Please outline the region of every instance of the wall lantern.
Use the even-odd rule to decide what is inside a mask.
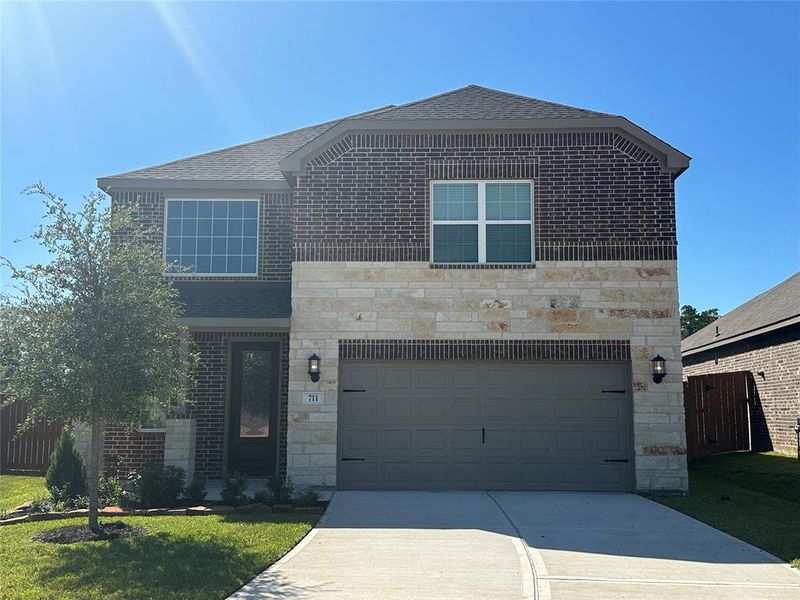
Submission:
[[[321,358],[314,353],[309,357],[308,362],[308,373],[312,382],[318,382],[320,378],[320,364]]]
[[[666,369],[666,360],[662,356],[658,355],[652,359],[653,367],[653,379],[654,383],[660,383],[667,374]]]

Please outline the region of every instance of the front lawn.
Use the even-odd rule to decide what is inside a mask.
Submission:
[[[740,453],[715,456],[697,460],[691,465],[689,474],[690,492],[686,497],[654,497],[660,502],[761,548],[799,568],[800,563],[800,463],[794,457],[776,453],[747,454]],[[730,501],[721,501],[722,496],[727,496]]]
[[[37,475],[9,474],[0,475],[0,509],[9,510],[26,502],[33,498],[49,494],[45,486],[44,477]]]
[[[92,600],[187,599],[209,600],[225,598],[290,549],[311,529],[317,517],[289,514],[272,515],[243,515],[128,517],[120,520],[146,528],[147,535],[136,538],[62,545],[32,542],[30,538],[43,530],[86,522],[79,519],[25,523],[0,528],[0,598],[7,600],[29,600],[45,598]]]

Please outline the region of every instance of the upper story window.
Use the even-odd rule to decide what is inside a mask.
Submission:
[[[516,181],[460,181],[456,182],[433,182],[431,191],[432,205],[432,262],[439,263],[532,263],[532,183]]]
[[[180,274],[235,275],[257,275],[258,224],[259,200],[243,200],[211,199],[168,199],[166,205],[165,260],[181,266]]]

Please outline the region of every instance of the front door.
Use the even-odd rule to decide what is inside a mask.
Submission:
[[[270,476],[274,474],[276,465],[277,433],[277,409],[279,401],[280,352],[278,343],[240,342],[232,345],[230,415],[229,419],[228,472],[236,471],[252,476]]]

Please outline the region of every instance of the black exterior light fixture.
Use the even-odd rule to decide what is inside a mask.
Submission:
[[[308,373],[312,382],[318,382],[320,378],[320,364],[321,360],[319,356],[314,353],[309,357],[308,362]]]
[[[666,361],[661,355],[657,355],[652,359],[653,367],[653,379],[654,383],[659,384],[667,374],[666,369]]]

